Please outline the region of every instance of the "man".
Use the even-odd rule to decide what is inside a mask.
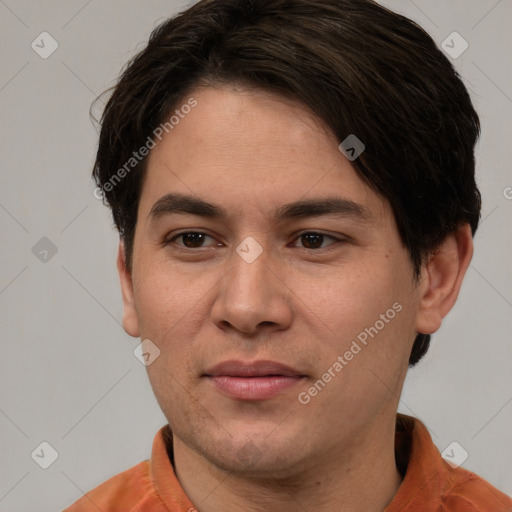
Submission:
[[[117,261],[124,301],[123,326],[129,335],[140,338],[152,388],[169,424],[156,434],[151,458],[89,492],[67,511],[269,511],[285,510],[346,511],[512,511],[512,500],[473,473],[445,463],[420,420],[396,413],[407,369],[419,361],[428,348],[430,338],[454,304],[473,253],[472,239],[480,216],[480,196],[474,180],[474,146],[479,133],[479,121],[463,83],[429,36],[414,23],[367,0],[204,0],[161,25],[124,72],[105,108],[94,173],[98,186],[95,193],[108,202],[121,237]]]

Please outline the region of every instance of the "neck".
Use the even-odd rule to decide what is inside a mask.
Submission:
[[[177,478],[191,501],[203,512],[238,512],[242,510],[249,512],[270,512],[294,509],[314,510],[320,512],[336,510],[342,512],[382,512],[392,500],[403,480],[396,467],[394,447],[395,431],[395,415],[385,421],[380,416],[355,439],[350,439],[350,446],[341,446],[317,457],[282,478],[272,478],[262,475],[256,476],[224,471],[175,437],[173,442]]]

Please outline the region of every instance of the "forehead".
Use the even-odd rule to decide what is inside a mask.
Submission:
[[[155,202],[165,194],[171,192],[196,196],[213,203],[221,203],[224,209],[240,214],[253,207],[253,215],[265,211],[274,213],[277,205],[326,196],[339,196],[364,205],[368,209],[383,209],[384,201],[361,180],[345,157],[339,150],[336,138],[322,122],[301,104],[265,91],[229,86],[213,88],[198,87],[182,100],[184,106],[192,97],[197,105],[192,109],[184,109],[179,120],[162,138],[149,155],[140,208],[147,214]]]

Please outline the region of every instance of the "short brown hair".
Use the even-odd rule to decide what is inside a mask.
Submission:
[[[112,211],[115,224],[124,240],[127,263],[130,270],[138,206],[146,157],[115,186],[105,186],[113,176],[189,93],[199,84],[241,83],[274,92],[300,101],[327,124],[340,142],[352,133],[365,144],[365,150],[353,163],[354,170],[373,189],[390,202],[404,246],[409,250],[417,276],[423,260],[452,232],[462,223],[469,223],[474,234],[479,222],[481,201],[475,182],[474,147],[480,131],[479,120],[464,84],[450,62],[427,33],[412,21],[369,0],[203,0],[157,27],[153,32],[146,47],[128,63],[105,107],[93,175]],[[418,334],[409,361],[412,367],[428,350],[430,335]]]

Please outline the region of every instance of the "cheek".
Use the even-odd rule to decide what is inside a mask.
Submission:
[[[297,276],[290,282],[294,283],[292,288],[303,304],[302,309],[310,318],[316,318],[319,324],[323,323],[331,332],[340,334],[345,339],[354,337],[365,328],[371,326],[397,302],[402,305],[408,293],[404,284],[404,279],[409,279],[409,275],[405,276],[405,271],[398,271],[383,258],[367,262],[362,259],[321,274],[316,275],[314,280],[305,276]]]
[[[309,324],[308,330],[318,335],[314,351],[321,362],[317,366],[318,372],[324,372],[331,368],[340,355],[343,359],[343,369],[336,374],[344,377],[335,379],[339,386],[344,389],[343,396],[361,397],[361,389],[367,389],[379,384],[376,374],[385,382],[392,386],[407,364],[414,335],[415,295],[412,289],[412,269],[406,255],[393,259],[373,254],[351,265],[320,277],[316,280],[314,292],[303,290],[304,304],[302,310]]]
[[[184,271],[183,267],[177,268],[168,260],[153,257],[146,260],[146,264],[140,266],[139,274],[134,277],[134,296],[142,335],[151,338],[151,335],[164,341],[176,331],[183,330],[183,325],[198,325],[194,320],[206,303],[208,292],[215,281],[215,276]]]
[[[179,410],[184,417],[189,416],[190,398],[195,392],[197,370],[193,364],[200,353],[201,347],[198,343],[198,334],[204,321],[205,288],[197,284],[195,280],[171,273],[155,265],[150,272],[146,273],[135,292],[142,338],[148,338],[156,344],[160,351],[158,358],[147,368],[149,380],[158,403],[163,411]]]
[[[341,280],[329,290],[337,300],[324,310],[322,321],[330,327],[327,333],[315,340],[315,347],[309,347],[308,352],[316,355],[315,376],[302,391],[311,398],[310,408],[321,414],[328,410],[333,430],[364,424],[368,417],[386,407],[393,407],[400,394],[414,335],[414,309],[408,302],[408,295],[405,291],[394,288],[391,282],[382,279],[372,281],[370,285],[353,288],[356,280],[345,282]],[[309,327],[319,333],[320,325]],[[341,288],[346,292],[336,294]]]
[[[211,303],[216,284],[222,277],[221,269],[214,269],[199,271],[194,268],[174,265],[168,259],[154,258],[140,268],[139,276],[134,276],[134,294],[142,339],[148,338],[158,346],[160,353],[159,359],[147,369],[152,384],[159,388],[192,384],[198,370],[194,365],[201,359],[207,347],[207,341],[201,333],[208,321],[211,308]]]

